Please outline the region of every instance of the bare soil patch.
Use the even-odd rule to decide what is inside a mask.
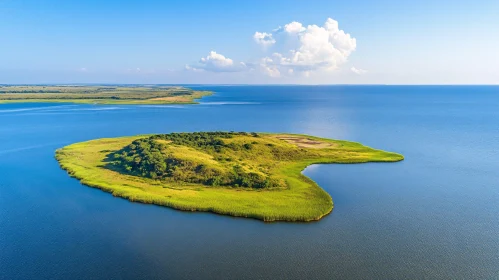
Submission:
[[[294,144],[299,147],[306,148],[314,148],[319,149],[331,147],[334,145],[331,143],[323,142],[305,137],[297,136],[287,136],[281,135],[283,136],[276,136],[277,139],[283,140],[289,143]]]

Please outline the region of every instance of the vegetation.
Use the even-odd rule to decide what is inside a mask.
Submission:
[[[102,139],[73,144],[58,150],[55,155],[61,166],[85,185],[98,188],[129,200],[160,205],[188,211],[207,211],[235,216],[256,218],[266,221],[308,221],[317,220],[332,211],[333,205],[331,197],[314,182],[300,173],[306,166],[316,163],[350,163],[399,161],[403,159],[401,155],[374,149],[352,142],[319,138],[305,135],[285,134],[269,134],[237,132],[195,132]]]
[[[162,86],[0,86],[0,103],[40,102],[59,102],[76,103],[99,104],[191,104],[196,102],[194,100],[211,93],[210,92],[196,91],[182,87]]]

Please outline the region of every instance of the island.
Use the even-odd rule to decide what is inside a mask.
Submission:
[[[61,167],[74,177],[80,180],[82,184],[100,189],[131,201],[159,205],[187,211],[204,211],[233,216],[259,219],[265,221],[294,221],[305,222],[319,220],[333,210],[332,197],[312,180],[301,173],[303,169],[312,164],[337,163],[395,162],[403,160],[403,155],[374,149],[354,142],[321,138],[307,135],[235,132],[193,132],[191,133],[175,133],[98,139],[69,145],[56,151],[56,157]]]
[[[123,86],[117,85],[113,86],[109,85],[57,85],[26,85],[22,86],[18,85],[0,85],[0,103],[38,103],[42,102],[47,103],[72,103],[95,104],[121,104],[125,105],[130,104],[193,104],[197,103],[195,100],[212,93],[209,91],[198,91],[182,87],[174,86],[155,86],[139,85],[133,86],[129,85]]]

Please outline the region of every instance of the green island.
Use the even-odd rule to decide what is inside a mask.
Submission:
[[[353,142],[320,138],[306,135],[234,132],[194,132],[98,139],[74,144],[56,150],[56,157],[61,167],[74,177],[80,180],[82,184],[100,189],[131,201],[159,205],[187,211],[205,211],[240,217],[256,218],[265,221],[313,221],[318,220],[332,211],[333,203],[331,196],[312,180],[300,173],[303,169],[312,164],[335,163],[393,162],[404,160],[402,155],[375,149]]]
[[[0,103],[38,103],[42,102],[49,103],[72,103],[95,104],[193,104],[197,103],[195,100],[212,93],[208,91],[197,91],[183,87],[171,86],[106,86],[94,86],[62,85],[56,86],[30,85],[28,86],[0,85]]]

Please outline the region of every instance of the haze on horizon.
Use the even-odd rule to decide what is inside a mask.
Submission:
[[[0,36],[2,43],[0,50],[0,84],[82,83],[191,84],[499,84],[499,16],[499,2],[488,0],[469,1],[427,0],[409,3],[405,1],[386,0],[373,2],[365,0],[347,1],[223,1],[199,1],[192,0],[175,2],[150,0],[136,1],[95,1],[28,0],[24,1],[2,0],[0,4]]]

